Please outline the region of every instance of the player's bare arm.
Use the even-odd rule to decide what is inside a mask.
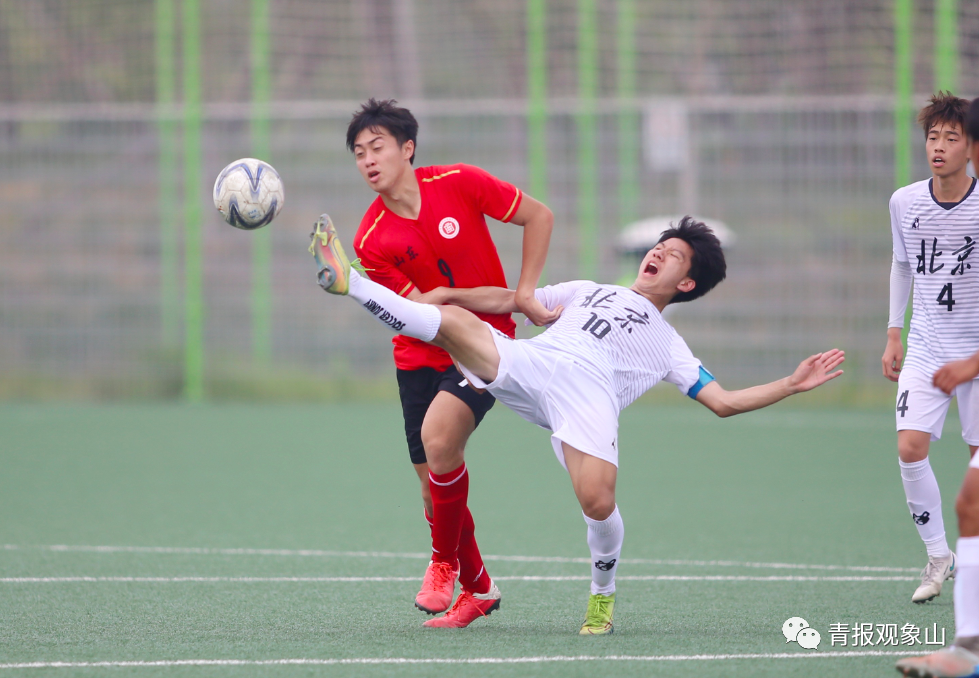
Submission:
[[[727,391],[714,381],[706,385],[697,396],[697,400],[720,417],[726,417],[767,407],[789,396],[811,390],[843,374],[842,370],[836,369],[843,363],[845,356],[843,351],[835,349],[826,352],[813,355],[802,361],[791,376],[770,383],[736,391]]]
[[[554,322],[560,314],[548,310],[535,298],[535,291],[544,267],[553,225],[553,215],[550,209],[540,202],[525,193],[511,223],[524,227],[521,272],[515,295],[516,310],[520,311],[536,325],[540,326]]]
[[[409,298],[420,303],[427,303],[437,305],[455,305],[474,312],[493,314],[502,314],[519,312],[515,300],[515,291],[504,288],[491,286],[486,286],[475,288],[459,288],[439,287],[425,293],[421,293],[414,297],[409,294]]]
[[[900,373],[904,355],[904,349],[902,339],[902,328],[898,327],[893,327],[887,329],[887,340],[884,353],[882,357],[882,363],[883,375],[891,381],[897,382]]]
[[[968,358],[948,363],[935,372],[933,376],[933,384],[947,394],[951,395],[956,386],[973,379],[979,376],[979,351]]]

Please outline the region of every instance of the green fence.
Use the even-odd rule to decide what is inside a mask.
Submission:
[[[347,305],[328,302],[315,285],[305,249],[310,224],[326,210],[349,239],[374,194],[364,185],[343,145],[346,122],[366,96],[397,97],[421,119],[417,164],[476,163],[549,202],[557,217],[547,276],[551,281],[587,276],[613,282],[635,264],[615,243],[623,226],[639,218],[692,213],[725,222],[738,236],[729,253],[729,279],[703,301],[673,310],[670,317],[698,355],[726,382],[736,384],[781,375],[807,353],[837,345],[848,350],[848,385],[855,390],[883,387],[878,374],[886,317],[890,241],[886,203],[894,184],[927,177],[922,138],[911,120],[926,94],[939,86],[979,94],[979,7],[953,0],[795,1],[487,0],[253,0],[250,4],[213,0],[0,0],[0,321],[0,397],[71,396],[87,397],[319,394],[316,383],[349,392],[390,374],[389,339]],[[271,159],[284,179],[288,204],[276,223],[259,233],[243,233],[225,226],[208,204],[212,177],[229,161],[246,155]],[[520,232],[497,223],[492,226],[511,283],[519,270]]]

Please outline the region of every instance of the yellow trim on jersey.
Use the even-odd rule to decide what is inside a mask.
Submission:
[[[362,248],[367,238],[377,225],[380,220],[385,214],[386,210],[382,210],[371,227],[368,230],[365,234],[362,239],[359,247]]]
[[[455,174],[461,173],[461,170],[457,169],[456,170],[452,170],[442,174],[428,178],[423,178],[421,182],[432,182],[436,180],[450,175]]]
[[[414,283],[410,282],[404,286],[398,293],[399,296],[404,296],[404,295]]]
[[[509,209],[501,220],[503,222],[507,222],[511,216],[514,210],[521,195],[521,192],[519,188],[516,188],[516,194],[514,200]]]

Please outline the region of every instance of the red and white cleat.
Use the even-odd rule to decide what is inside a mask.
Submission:
[[[497,586],[491,581],[490,590],[485,594],[477,594],[463,590],[450,611],[442,617],[430,620],[424,623],[424,627],[435,628],[464,628],[478,618],[487,616],[500,607],[501,594]]]
[[[415,607],[429,614],[435,614],[446,611],[452,602],[455,583],[459,575],[458,562],[454,568],[447,563],[430,561],[424,577],[421,589],[415,598]]]

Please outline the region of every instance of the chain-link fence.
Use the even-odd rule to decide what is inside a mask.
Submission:
[[[328,301],[315,284],[305,248],[311,221],[327,210],[348,240],[373,197],[343,145],[348,117],[367,96],[398,97],[421,121],[416,165],[464,162],[478,165],[546,200],[557,216],[546,277],[553,282],[588,275],[613,282],[637,263],[615,247],[621,228],[637,218],[690,212],[726,223],[735,233],[727,281],[701,301],[673,309],[671,318],[697,355],[727,384],[742,384],[783,375],[808,353],[838,345],[848,351],[847,385],[855,391],[884,389],[878,363],[885,336],[890,242],[886,202],[895,184],[895,4],[888,0],[834,1],[708,0],[674,3],[657,0],[253,0],[252,4],[225,0],[0,0],[0,350],[0,397],[177,395],[185,391],[187,351],[200,344],[205,392],[215,395],[292,395],[355,390],[393,371],[388,337],[351,305]],[[262,240],[224,225],[209,206],[210,182],[224,164],[259,150],[276,166],[286,185],[286,208]],[[979,92],[979,8],[963,2],[957,11],[957,67],[961,93]],[[933,89],[934,5],[920,1],[913,10],[915,92]],[[520,264],[520,229],[496,223],[491,226],[512,285]],[[199,142],[186,136],[188,89],[198,75],[202,103]],[[187,250],[200,247],[201,293],[187,287]],[[921,133],[913,133],[913,179],[927,177]],[[186,159],[201,152],[201,185],[185,187]],[[200,336],[187,331],[186,309],[196,303],[204,310]],[[199,237],[187,222],[191,202],[205,206]],[[189,49],[195,30],[201,35],[199,56]],[[268,247],[267,263],[253,250]]]

